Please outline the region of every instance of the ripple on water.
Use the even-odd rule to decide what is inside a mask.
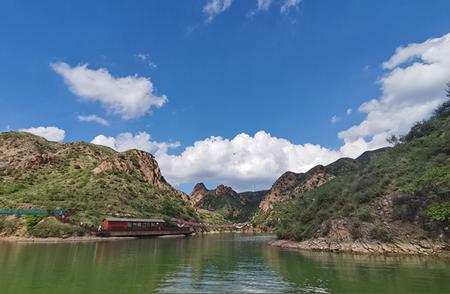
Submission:
[[[212,267],[204,269],[201,273],[195,273],[190,266],[186,266],[177,273],[169,276],[162,282],[157,292],[160,293],[329,293],[328,289],[324,288],[308,286],[300,287],[292,283],[286,281],[277,273],[262,265],[257,266],[253,265],[251,271],[248,266],[243,265],[234,271],[225,272]]]

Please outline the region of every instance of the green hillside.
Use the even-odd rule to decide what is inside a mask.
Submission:
[[[208,190],[201,182],[195,186],[193,191],[191,194],[191,201],[193,202],[194,206],[204,211],[214,212],[219,215],[225,220],[229,222],[247,222],[257,210],[260,202],[263,197],[268,191],[244,192],[238,193],[231,188],[223,185],[220,185],[212,190]]]
[[[133,150],[121,153],[115,151],[109,148],[87,143],[58,143],[50,142],[40,137],[27,133],[8,132],[0,134],[0,208],[20,208],[24,209],[37,208],[51,209],[56,207],[79,210],[72,218],[96,225],[106,215],[145,217],[173,217],[191,220],[199,219],[196,212],[192,209],[185,195],[174,189],[165,181],[153,156],[143,151]]]
[[[384,241],[388,241],[394,238],[436,238],[448,240],[450,215],[450,101],[446,101],[429,120],[415,124],[407,135],[391,139],[395,146],[357,159],[352,167],[341,171],[323,185],[299,194],[287,203],[280,203],[274,207],[274,211],[266,222],[274,227],[281,239],[303,240],[327,235],[334,220],[344,219],[350,220],[352,239],[366,238]]]

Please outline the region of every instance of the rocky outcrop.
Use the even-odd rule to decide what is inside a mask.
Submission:
[[[18,170],[22,170],[51,163],[55,161],[54,150],[52,143],[49,144],[47,148],[42,148],[41,141],[42,139],[29,134],[16,135],[16,133],[4,133],[0,138],[0,169]]]
[[[191,193],[189,198],[191,202],[194,206],[197,206],[197,203],[201,202],[201,201],[206,195],[209,191],[203,183],[197,183],[194,187]]]
[[[102,162],[96,167],[91,171],[95,174],[99,174],[105,172],[117,171],[126,173],[130,174],[135,173],[140,173],[146,180],[149,184],[157,187],[162,188],[169,187],[165,180],[162,176],[158,164],[152,155],[146,152],[138,150],[132,150],[125,153],[121,156],[108,159]]]
[[[317,251],[342,252],[364,254],[408,254],[431,255],[441,254],[448,256],[450,249],[446,243],[429,240],[416,240],[408,242],[398,242],[386,243],[366,240],[362,240],[343,242],[338,242],[330,240],[326,238],[317,238],[299,242],[284,240],[275,240],[268,243],[272,246],[292,249]]]
[[[224,195],[233,196],[233,197],[237,195],[237,191],[236,193],[231,187],[220,184],[222,185],[218,185],[214,191],[217,195]]]
[[[449,254],[450,250],[449,243],[444,240],[434,240],[429,238],[425,238],[423,234],[417,234],[417,228],[411,228],[410,232],[404,229],[404,224],[397,226],[391,223],[388,227],[384,224],[362,223],[354,219],[339,219],[331,222],[331,224],[322,226],[321,231],[316,237],[302,241],[276,240],[270,242],[270,245],[279,247],[304,250],[357,253],[378,254],[420,254],[424,255],[439,254]]]

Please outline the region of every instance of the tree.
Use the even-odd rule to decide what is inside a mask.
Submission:
[[[447,85],[448,87],[446,90],[446,95],[449,99],[438,107],[434,112],[434,115],[441,115],[446,112],[450,111],[450,81]]]
[[[390,144],[395,146],[396,145],[399,143],[400,143],[400,139],[399,137],[395,135],[392,135],[385,140]]]

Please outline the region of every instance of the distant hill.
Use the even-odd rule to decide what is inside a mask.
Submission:
[[[252,221],[257,225],[274,228],[280,238],[300,241],[305,240],[320,239],[329,245],[350,242],[376,241],[388,243],[399,241],[421,244],[421,240],[437,240],[448,244],[450,234],[450,101],[438,108],[429,120],[417,123],[408,134],[400,138],[391,138],[395,146],[365,153],[356,159],[343,158],[327,166],[318,166],[305,173],[298,173],[287,172],[277,180],[260,205],[260,210]]]
[[[238,193],[230,187],[222,185],[217,186],[216,189],[208,190],[203,183],[197,183],[190,196],[190,200],[196,208],[215,212],[220,214],[227,220],[237,222],[244,222],[250,219],[258,208],[259,203],[267,192],[268,191],[246,192]]]
[[[165,180],[160,171],[158,164],[152,155],[144,151],[132,150],[119,153],[109,148],[88,143],[60,143],[50,142],[40,137],[28,133],[16,132],[0,133],[0,208],[43,208],[47,209],[59,207],[69,209],[76,209],[80,211],[73,217],[96,224],[105,216],[172,217],[194,220],[198,219],[197,214],[188,201],[187,195],[174,189]]]

